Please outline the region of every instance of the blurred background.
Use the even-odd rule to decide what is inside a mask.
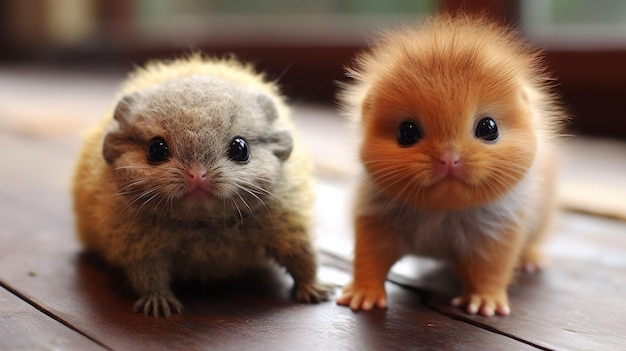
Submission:
[[[626,16],[626,1],[616,0],[348,0],[341,1],[321,0],[205,0],[0,0],[0,67],[43,67],[61,71],[100,71],[121,78],[134,65],[144,63],[148,58],[173,57],[192,50],[202,50],[215,56],[234,53],[280,81],[286,95],[297,102],[312,102],[333,106],[337,80],[342,80],[342,68],[383,28],[393,28],[405,23],[411,23],[439,11],[460,11],[486,13],[496,20],[516,26],[531,42],[545,49],[550,68],[558,80],[564,103],[573,116],[572,131],[576,133],[621,138],[626,138]]]
[[[565,106],[572,116],[571,131],[556,162],[561,164],[557,189],[562,210],[547,251],[555,263],[548,273],[521,280],[516,297],[520,319],[496,320],[490,324],[466,318],[436,305],[446,296],[452,296],[448,278],[431,280],[432,265],[405,260],[394,267],[395,282],[421,295],[415,303],[403,296],[397,307],[410,306],[418,310],[394,320],[402,322],[427,310],[477,325],[521,342],[520,347],[551,349],[624,349],[624,293],[626,289],[626,10],[625,0],[0,0],[0,224],[0,349],[38,349],[63,348],[68,334],[51,333],[60,322],[103,346],[113,338],[122,342],[168,341],[203,342],[215,334],[189,339],[193,332],[204,333],[203,325],[194,323],[198,311],[212,311],[214,305],[192,302],[191,320],[178,323],[181,328],[158,335],[163,330],[142,322],[136,330],[122,328],[133,321],[125,316],[128,301],[123,285],[116,287],[118,274],[104,275],[100,265],[80,254],[74,234],[70,185],[81,141],[80,135],[112,107],[114,95],[128,71],[152,58],[173,58],[197,49],[216,56],[234,54],[278,81],[292,105],[295,124],[311,152],[316,174],[316,199],[315,221],[316,247],[338,268],[335,278],[321,280],[343,283],[353,254],[352,203],[358,169],[351,131],[338,114],[335,98],[337,82],[344,80],[343,69],[383,29],[413,23],[440,11],[481,13],[518,28],[522,35],[544,51]],[[243,332],[231,335],[252,335],[266,325],[260,315],[276,320],[275,307],[285,304],[263,292],[261,306],[246,297],[242,301]],[[347,328],[352,319],[337,314],[331,325],[349,338],[351,330],[368,330],[379,320],[392,337],[397,336],[393,318],[364,314],[361,323]],[[466,328],[445,331],[447,324],[437,322],[426,327],[444,338],[457,332],[482,339],[483,335]],[[317,319],[324,324],[320,310],[301,315],[299,310],[287,310],[288,321],[304,321],[304,327]],[[221,335],[236,324],[213,313],[202,321],[227,321],[212,329]],[[353,347],[382,344],[361,332]],[[299,331],[290,327],[284,330],[294,339]],[[218,302],[216,313],[229,310]],[[425,332],[423,320],[415,326]],[[275,340],[281,331],[267,334]],[[181,329],[179,338],[168,338]]]

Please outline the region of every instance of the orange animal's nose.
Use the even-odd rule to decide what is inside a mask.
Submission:
[[[462,161],[460,155],[456,150],[451,149],[443,150],[439,156],[439,172],[444,176],[451,175],[456,176],[460,175],[462,167]]]

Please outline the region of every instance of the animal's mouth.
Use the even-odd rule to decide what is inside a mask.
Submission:
[[[194,188],[189,190],[184,196],[184,198],[188,199],[199,200],[204,200],[213,197],[212,193],[210,190],[203,187],[196,187]]]
[[[438,180],[437,184],[441,186],[452,186],[465,185],[467,184],[465,180],[462,176],[456,174],[448,173],[450,174],[441,175],[439,180]]]

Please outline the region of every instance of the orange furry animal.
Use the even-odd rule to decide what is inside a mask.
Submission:
[[[348,71],[355,80],[346,87],[341,96],[345,111],[357,120],[361,128],[360,156],[364,170],[355,210],[356,239],[353,281],[345,287],[337,302],[355,310],[386,306],[385,280],[390,267],[403,256],[411,254],[445,260],[451,263],[464,284],[464,291],[451,302],[472,314],[493,315],[510,313],[507,290],[516,265],[530,271],[538,270],[544,263],[540,247],[554,210],[554,146],[559,124],[565,116],[550,92],[549,81],[537,52],[516,38],[512,32],[483,19],[460,17],[440,16],[416,28],[409,28],[388,34],[371,51],[360,56],[355,69]]]

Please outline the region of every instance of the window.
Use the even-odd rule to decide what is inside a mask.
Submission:
[[[364,0],[343,1],[321,0],[302,0],[298,1],[284,0],[259,1],[237,0],[218,0],[206,1],[192,0],[170,1],[137,0],[132,2],[129,9],[131,22],[142,42],[162,43],[168,39],[170,44],[182,46],[194,43],[232,44],[233,42],[250,45],[286,44],[295,45],[310,45],[316,43],[326,45],[352,45],[365,42],[366,36],[384,27],[396,26],[400,23],[413,21],[418,17],[434,11],[437,5],[436,0],[390,0],[386,1]]]
[[[495,19],[510,24],[517,24],[530,41],[545,49],[547,60],[558,82],[565,105],[574,117],[572,126],[576,132],[626,137],[626,120],[621,117],[626,108],[626,2],[621,0],[367,0],[302,0],[298,1],[282,0],[249,1],[245,0],[50,0],[31,1],[5,0],[0,5],[0,57],[51,58],[61,62],[94,61],[141,63],[149,58],[179,55],[185,51],[200,49],[212,55],[235,53],[243,60],[250,61],[273,78],[280,79],[287,96],[333,104],[337,81],[343,78],[343,69],[380,29],[414,21],[436,11],[486,13]]]
[[[558,80],[559,88],[564,98],[564,105],[573,117],[572,127],[577,133],[594,134],[617,137],[626,137],[626,121],[622,116],[626,108],[626,31],[626,2],[619,0],[525,0],[520,2],[520,16],[521,28],[531,41],[544,48],[547,54],[547,58]]]
[[[587,50],[596,49],[603,49],[611,46],[626,47],[626,2],[619,0],[528,0],[520,2],[523,28],[529,37],[538,43],[547,45],[552,48],[583,48]]]

